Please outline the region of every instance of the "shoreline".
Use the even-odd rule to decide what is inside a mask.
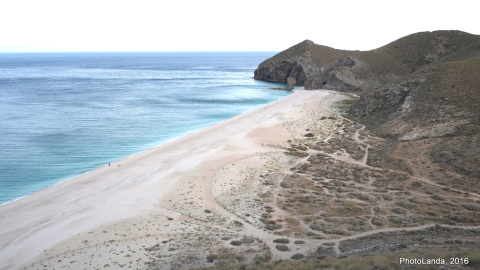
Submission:
[[[172,138],[158,144],[149,147],[145,149],[135,153],[121,157],[119,157],[110,163],[112,164],[121,162],[136,155],[142,154],[142,153],[150,150],[170,143],[181,139],[185,137],[216,125],[242,115],[248,113],[261,107],[263,107],[269,104],[278,101],[276,100],[256,108],[251,109],[241,114],[220,121],[209,125],[205,127],[189,131],[178,137]],[[6,205],[32,195],[36,193],[55,186],[72,180],[85,174],[87,174],[104,167],[108,167],[108,163],[103,165],[84,172],[79,174],[71,174],[71,175],[59,178],[56,182],[39,190],[33,191],[29,193],[5,202],[0,203],[0,209],[4,205]],[[279,100],[285,98],[286,96],[279,98]]]
[[[228,161],[234,161],[259,152],[272,151],[265,144],[282,144],[291,135],[281,127],[288,120],[286,114],[294,110],[300,110],[309,97],[317,97],[317,102],[329,93],[325,90],[309,91],[300,90],[270,103],[150,149],[94,170],[17,200],[0,206],[0,237],[3,241],[0,250],[1,265],[5,267],[22,267],[45,256],[47,251],[54,252],[57,248],[71,243],[76,236],[84,234],[88,231],[110,226],[122,221],[140,218],[155,212],[166,213],[179,219],[197,215],[199,210],[189,209],[188,205],[179,205],[174,203],[181,195],[186,199],[192,197],[183,194],[189,185],[199,184],[198,191],[206,196],[199,196],[195,201],[208,200],[201,202],[207,207],[217,207],[216,202],[208,198],[211,193],[211,179],[202,184],[199,177],[206,179],[214,176],[216,170]],[[19,254],[25,254],[21,262],[15,259]],[[186,178],[195,174],[194,181],[188,182]]]

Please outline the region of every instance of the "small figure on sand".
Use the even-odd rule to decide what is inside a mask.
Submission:
[[[109,162],[109,168],[111,164]]]

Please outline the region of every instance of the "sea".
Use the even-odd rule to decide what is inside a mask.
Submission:
[[[253,80],[253,73],[258,64],[276,53],[272,52],[150,52],[85,53],[0,53],[0,204],[4,204],[119,160],[243,113],[288,95],[287,91],[272,90],[277,84]]]

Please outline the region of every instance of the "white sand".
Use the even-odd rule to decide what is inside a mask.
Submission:
[[[43,264],[63,263],[70,258],[74,261],[86,260],[88,252],[69,252],[83,246],[91,249],[96,245],[94,254],[100,253],[102,247],[106,253],[102,259],[91,259],[90,263],[102,264],[108,262],[105,241],[123,241],[130,244],[118,244],[118,252],[125,252],[133,246],[155,244],[149,237],[154,234],[158,236],[190,232],[242,233],[269,238],[275,237],[252,225],[246,224],[241,228],[228,225],[239,218],[220,206],[212,193],[212,182],[215,177],[217,188],[223,185],[217,181],[223,181],[226,189],[230,180],[227,176],[222,180],[215,176],[219,170],[226,170],[237,160],[246,160],[248,166],[265,165],[257,159],[247,159],[259,153],[281,151],[270,146],[287,146],[286,141],[293,138],[294,130],[288,131],[288,121],[306,118],[329,92],[323,90],[311,91],[299,90],[288,96],[264,106],[168,143],[106,166],[0,207],[0,269],[10,269],[36,268]],[[134,260],[146,260],[145,255],[135,253]],[[65,260],[56,260],[63,252]],[[210,209],[213,214],[205,214],[204,209]],[[141,241],[130,238],[141,237]],[[216,191],[223,194],[221,189]]]

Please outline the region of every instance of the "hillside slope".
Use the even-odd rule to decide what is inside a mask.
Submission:
[[[378,149],[376,154],[377,158],[371,162],[382,166],[410,171],[421,177],[427,177],[435,179],[439,182],[448,182],[465,190],[476,188],[480,179],[480,109],[478,105],[480,101],[480,43],[476,43],[433,64],[427,66],[390,84],[378,88],[362,97],[350,112],[356,120],[365,124],[376,134],[387,139],[387,143]]]
[[[421,32],[404,37],[377,49],[369,51],[353,51],[339,50],[324,46],[315,44],[311,41],[306,40],[262,62],[255,71],[254,78],[258,80],[272,81],[286,83],[288,78],[297,85],[303,85],[308,89],[314,89],[323,88],[348,91],[357,90],[370,90],[395,81],[425,66],[438,61],[479,41],[480,37],[475,35],[459,31],[436,31],[434,32]]]
[[[467,191],[479,189],[480,171],[480,85],[480,36],[458,31],[436,31],[418,33],[406,36],[377,49],[369,51],[345,51],[317,45],[310,41],[304,41],[262,62],[255,72],[255,79],[284,82],[289,78],[307,89],[322,88],[344,91],[358,90],[359,98],[349,111],[350,118],[366,126],[367,130],[376,136],[383,138],[383,142],[371,148],[368,164],[388,169],[404,171],[414,176],[426,178],[441,184]]]

